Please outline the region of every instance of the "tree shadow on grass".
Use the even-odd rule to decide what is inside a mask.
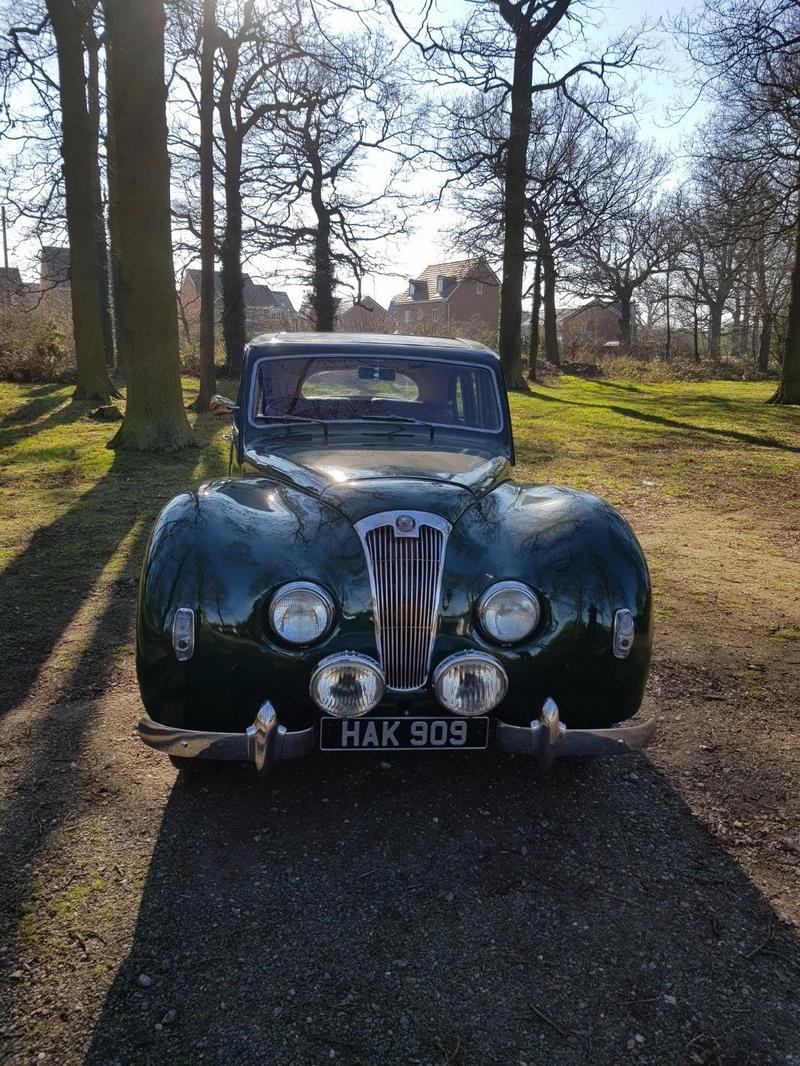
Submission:
[[[704,426],[663,416],[613,404],[596,404],[570,400],[533,390],[530,395],[535,399],[582,408],[588,408],[610,412],[639,421],[651,423],[686,432],[692,435],[718,437],[750,445],[800,454],[800,447],[789,444],[769,436],[751,434],[736,430]]]
[[[0,451],[12,448],[21,441],[45,430],[74,423],[86,413],[85,405],[72,403],[60,396],[56,397],[51,396],[33,400],[6,417],[0,427]]]
[[[6,623],[0,632],[0,661],[5,665],[0,680],[0,716],[25,698],[68,625],[91,592],[101,572],[125,538],[140,520],[149,528],[163,504],[177,492],[188,486],[197,454],[194,450],[174,456],[157,458],[116,451],[110,470],[51,524],[36,531],[24,551],[11,561],[2,576]],[[137,568],[141,558],[137,556],[133,562]]]
[[[782,1062],[796,1050],[800,1011],[795,992],[797,943],[739,867],[696,821],[670,786],[644,761],[557,764],[550,775],[540,776],[526,760],[503,757],[393,758],[389,768],[370,756],[312,758],[279,768],[265,788],[244,768],[174,786],[159,831],[128,955],[118,971],[93,1032],[89,1064],[211,1061],[226,1064],[457,1062],[463,1064],[621,1062],[635,1049],[652,1064],[690,1063],[693,1048],[709,1063]],[[152,978],[146,993],[137,980],[142,973]]]

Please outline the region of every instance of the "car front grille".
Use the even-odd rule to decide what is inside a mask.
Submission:
[[[372,516],[357,524],[367,558],[372,594],[375,630],[379,653],[388,688],[394,692],[414,691],[423,687],[427,681],[434,638],[437,632],[442,573],[449,523],[437,516],[415,512],[390,512]]]

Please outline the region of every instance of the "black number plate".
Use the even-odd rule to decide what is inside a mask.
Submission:
[[[320,723],[320,746],[322,750],[335,751],[357,750],[374,751],[419,750],[460,750],[487,748],[489,719],[485,717],[469,718],[387,718],[345,719],[323,718]]]

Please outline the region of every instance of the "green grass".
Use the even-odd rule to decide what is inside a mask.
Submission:
[[[768,406],[771,384],[735,382],[649,384],[586,381],[565,376],[560,382],[511,397],[518,458],[517,479],[571,485],[604,496],[620,507],[643,538],[657,586],[658,617],[668,623],[692,610],[699,616],[717,610],[720,587],[728,598],[770,596],[762,609],[780,614],[782,627],[771,646],[791,644],[797,621],[780,610],[796,589],[795,553],[800,539],[800,416],[797,409]],[[118,426],[89,420],[82,405],[71,403],[69,387],[0,384],[0,561],[7,623],[0,637],[0,655],[14,677],[11,699],[22,699],[45,664],[60,675],[72,672],[92,680],[91,645],[114,610],[114,588],[134,582],[153,520],[164,503],[176,493],[207,478],[225,474],[227,460],[226,423],[210,416],[191,416],[200,447],[165,456],[115,452],[106,447]],[[719,571],[734,548],[747,585],[719,585]],[[106,648],[108,659],[128,653],[131,637],[123,631]],[[194,398],[196,383],[184,381],[187,403]],[[131,606],[136,596],[127,587],[122,600]]]
[[[628,495],[650,489],[688,499],[713,497],[725,506],[740,503],[743,497],[770,491],[771,484],[796,474],[800,465],[800,414],[796,408],[773,407],[765,402],[775,389],[771,383],[721,382],[650,384],[585,380],[567,377],[553,387],[536,386],[530,396],[515,393],[511,398],[520,477],[574,485],[619,501]]]

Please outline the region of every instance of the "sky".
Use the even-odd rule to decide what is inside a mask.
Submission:
[[[679,47],[666,31],[656,28],[650,33],[653,46],[652,58],[658,60],[658,68],[638,72],[627,81],[637,81],[636,90],[644,102],[636,117],[643,137],[654,140],[659,147],[672,150],[679,156],[681,143],[701,115],[698,107],[680,117],[680,103],[686,94],[684,83],[688,80],[689,70]],[[362,290],[387,308],[393,295],[405,288],[408,278],[418,276],[427,264],[463,257],[463,253],[454,249],[452,235],[459,221],[455,212],[446,205],[437,211],[421,209],[414,219],[412,232],[399,243],[385,246],[383,257],[385,271],[367,279]],[[595,24],[588,34],[590,44],[596,44],[646,20],[653,26],[666,25],[671,17],[677,15],[684,5],[676,0],[654,0],[646,4],[638,0],[605,5],[599,0],[587,0],[597,5],[590,17]],[[255,280],[288,292],[295,306],[299,308],[304,296],[303,286],[296,283],[297,268],[281,277],[279,265],[266,258],[250,260],[245,268]],[[9,233],[10,261],[31,278],[31,266],[39,250],[30,243],[21,244],[18,232]],[[465,0],[437,0],[441,22],[460,20],[470,5]],[[419,194],[436,192],[440,179],[429,170],[426,177],[414,178],[411,188]],[[674,172],[680,174],[679,158]],[[409,11],[412,0],[404,0]],[[0,145],[0,160],[5,152]],[[344,288],[339,295],[348,296]]]

